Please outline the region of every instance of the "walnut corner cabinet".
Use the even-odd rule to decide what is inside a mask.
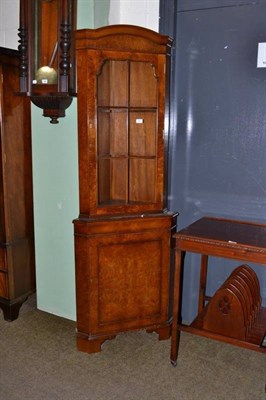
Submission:
[[[76,278],[77,312],[77,346],[79,350],[91,353],[101,351],[102,343],[122,332],[144,329],[148,332],[157,332],[160,339],[170,338],[171,312],[169,305],[171,238],[176,225],[177,214],[167,210],[167,168],[168,134],[167,126],[169,61],[171,48],[171,39],[145,28],[128,25],[114,25],[93,30],[89,29],[76,31],[76,42],[78,89],[78,132],[80,211],[79,217],[74,220]]]
[[[15,320],[18,316],[20,308],[29,295],[35,291],[35,267],[34,244],[33,205],[31,139],[31,123],[30,102],[29,98],[16,95],[19,89],[19,59],[17,51],[0,47],[0,153],[1,157],[0,166],[0,307],[4,314],[4,318],[9,321]]]

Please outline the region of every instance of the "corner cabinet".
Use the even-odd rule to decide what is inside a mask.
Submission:
[[[127,25],[116,25],[93,30],[89,29],[76,31],[78,93],[79,188],[80,194],[80,215],[74,222],[77,307],[77,344],[79,349],[90,353],[100,351],[103,342],[123,331],[145,329],[149,332],[156,331],[161,339],[170,337],[171,315],[169,304],[171,236],[176,224],[176,214],[167,210],[167,165],[168,137],[166,116],[168,103],[168,78],[171,39],[145,28]]]
[[[17,51],[0,47],[0,179],[0,307],[3,311],[5,320],[11,321],[17,318],[21,306],[28,296],[35,291],[35,267],[34,244],[33,205],[31,140],[31,122],[30,99],[16,95],[19,89],[19,59]]]

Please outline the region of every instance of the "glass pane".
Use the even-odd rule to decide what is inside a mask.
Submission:
[[[99,162],[99,202],[100,205],[107,204],[115,204],[119,203],[123,204],[127,201],[128,169],[128,162],[126,158],[121,159],[117,158],[113,159],[109,158],[107,159],[100,159]]]
[[[129,202],[155,202],[155,197],[156,175],[156,161],[153,159],[130,159],[130,185]]]
[[[130,155],[139,156],[156,156],[156,112],[140,112],[130,111]]]
[[[127,155],[128,151],[127,128],[127,110],[107,109],[98,109],[98,154],[102,156],[103,155],[110,155],[114,156],[121,155]]]
[[[98,168],[98,184],[99,196],[98,194],[99,200],[99,204],[111,202],[110,201],[111,196],[110,191],[110,174],[109,176],[110,170],[110,159],[102,159],[99,161]]]
[[[35,55],[33,77],[33,84],[57,84],[58,74],[57,75],[58,55],[58,49],[57,34],[58,28],[57,24],[58,18],[58,0],[37,0],[35,3],[35,33],[36,31],[35,40]]]
[[[127,107],[128,103],[128,62],[126,61],[107,60],[103,65],[100,75],[98,77],[98,91],[97,89],[98,97],[98,106],[119,107]]]
[[[145,62],[130,62],[130,107],[157,107],[157,79],[155,75],[155,69],[151,63]]]

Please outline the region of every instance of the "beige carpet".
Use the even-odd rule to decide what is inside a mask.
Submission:
[[[0,312],[0,400],[151,400],[261,400],[265,400],[266,358],[264,354],[209,340],[185,333],[181,333],[181,340],[178,365],[175,369],[169,362],[170,341],[157,341],[157,335],[143,332],[122,334],[115,339],[104,343],[101,353],[90,355],[76,351],[75,342],[75,323],[40,311],[36,310],[33,297],[23,305],[19,319],[11,323],[4,321]]]

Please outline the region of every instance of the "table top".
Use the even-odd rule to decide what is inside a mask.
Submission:
[[[174,237],[176,241],[176,248],[193,251],[204,254],[210,254],[218,252],[222,255],[228,256],[236,255],[232,258],[237,258],[249,255],[248,259],[254,259],[255,263],[257,256],[253,257],[251,253],[257,254],[260,253],[266,264],[266,225],[257,223],[233,220],[209,217],[203,217],[175,234]],[[230,250],[230,254],[225,253]],[[209,248],[214,249],[210,251]],[[217,248],[221,249],[218,251]]]

